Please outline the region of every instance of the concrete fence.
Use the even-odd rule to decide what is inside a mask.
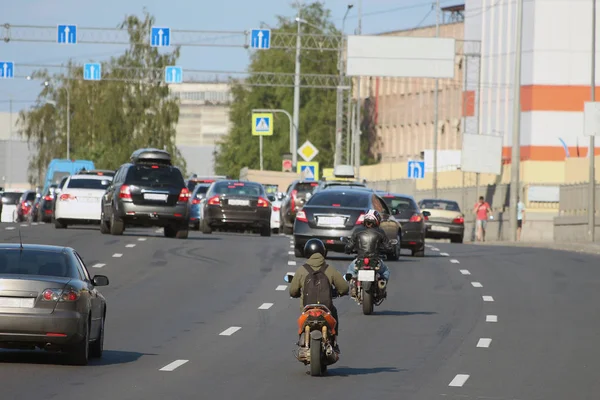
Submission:
[[[560,197],[559,214],[554,220],[554,240],[562,242],[584,242],[588,241],[588,219],[587,215],[588,203],[588,183],[583,184],[578,184],[562,185],[560,188]],[[600,241],[600,219],[596,210],[595,225],[595,241]],[[600,188],[596,187],[595,210],[600,209]]]

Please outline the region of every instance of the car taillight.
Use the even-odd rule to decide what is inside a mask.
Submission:
[[[269,205],[269,201],[261,197],[258,198],[257,207],[268,207]]]
[[[53,199],[52,196],[45,196],[44,199],[46,201],[51,201]]]
[[[67,290],[55,289],[45,289],[42,294],[42,300],[45,301],[71,302],[78,300],[80,296],[79,292],[72,289]]]
[[[365,215],[364,213],[361,213],[359,217],[357,218],[356,225],[359,225],[363,223]]]
[[[215,195],[217,196],[214,196],[208,200],[208,204],[211,205],[220,205],[220,199],[219,195]]]
[[[128,185],[124,185],[120,188],[119,197],[119,198],[129,200],[133,199],[132,198],[130,190],[130,188]]]
[[[422,218],[420,214],[414,214],[409,220],[409,222],[421,222],[422,220]]]
[[[192,201],[192,204],[198,204],[200,203],[200,199],[196,198],[195,197]]]
[[[291,195],[291,210],[292,212],[296,210],[296,200],[297,190],[292,190]]]
[[[300,221],[301,222],[308,222],[305,211],[298,211],[298,212],[296,216],[296,220]]]
[[[188,202],[190,198],[190,193],[188,189],[187,188],[183,188],[180,193],[179,195],[178,202]]]
[[[464,224],[464,218],[462,217],[458,217],[459,218],[455,218],[453,221],[454,224],[462,224],[460,225]]]
[[[60,201],[63,201],[76,200],[76,197],[72,195],[68,194],[61,194],[61,196],[59,198]]]
[[[280,211],[280,207],[274,206],[273,207],[273,211]]]

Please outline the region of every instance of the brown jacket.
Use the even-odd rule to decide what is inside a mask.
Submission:
[[[303,293],[302,289],[306,278],[308,276],[308,272],[302,264],[296,271],[289,288],[289,292],[290,296],[296,298],[300,297],[301,301],[301,310],[303,307]],[[325,271],[325,274],[331,283],[336,287],[337,291],[340,296],[345,295],[349,293],[349,286],[348,284],[340,272],[330,265],[328,267]],[[321,254],[315,253],[305,262],[312,267],[316,271],[324,265],[326,264],[325,259]]]

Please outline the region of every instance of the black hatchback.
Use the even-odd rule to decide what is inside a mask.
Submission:
[[[117,171],[102,200],[101,225],[101,232],[105,234],[122,235],[126,226],[155,227],[164,227],[164,236],[186,239],[189,233],[189,216],[188,203],[190,194],[180,170],[171,164],[171,158],[169,153],[163,150],[155,149],[140,149],[132,154],[130,163],[123,164]]]
[[[421,212],[416,201],[412,196],[392,193],[379,192],[395,217],[402,225],[403,233],[401,240],[401,247],[410,250],[413,257],[424,257],[425,249],[426,225],[425,220],[430,214],[426,211]]]

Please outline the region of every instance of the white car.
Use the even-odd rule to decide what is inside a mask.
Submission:
[[[16,212],[19,201],[24,191],[11,191],[2,192],[2,199],[1,197],[2,205],[2,211],[0,217],[0,222],[16,222],[17,212]]]
[[[272,232],[278,233],[280,225],[280,214],[281,200],[283,196],[279,193],[276,195],[270,195],[268,196],[271,203],[272,212],[271,213],[271,219],[270,224]]]
[[[72,175],[66,181],[61,191],[56,200],[54,217],[55,221],[55,227],[58,229],[65,229],[68,225],[79,224],[99,224],[101,215],[101,200],[113,178],[108,176],[84,175]]]

